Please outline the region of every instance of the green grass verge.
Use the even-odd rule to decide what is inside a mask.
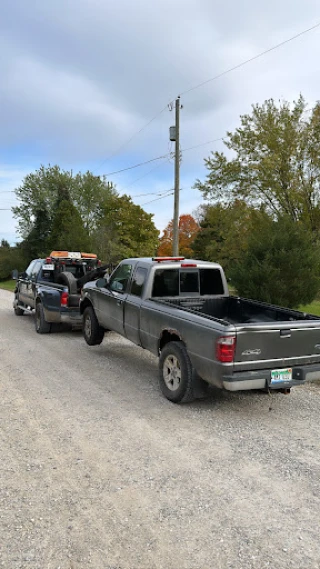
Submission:
[[[16,281],[11,279],[6,281],[1,281],[0,284],[0,288],[6,290],[10,291],[14,291],[14,289],[16,285]]]
[[[306,305],[301,305],[299,308],[299,310],[318,316],[320,316],[320,301],[318,300],[316,300],[311,303]]]

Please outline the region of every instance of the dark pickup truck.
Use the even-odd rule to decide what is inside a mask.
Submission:
[[[80,310],[83,315],[83,334],[88,345],[101,344],[105,331],[111,330],[117,332],[138,345],[159,356],[159,374],[161,391],[172,402],[185,402],[203,394],[208,383],[228,391],[250,390],[276,390],[288,393],[291,387],[302,384],[306,381],[320,379],[320,318],[312,315],[251,300],[229,296],[226,278],[220,264],[180,258],[146,258],[142,259],[127,259],[121,262],[108,280],[104,278],[86,284],[82,291]]]
[[[15,270],[13,276],[17,281],[14,293],[14,300],[13,305],[15,314],[20,317],[26,312],[35,312],[35,321],[36,331],[41,334],[50,333],[52,323],[66,323],[75,328],[81,328],[82,318],[79,308],[80,292],[84,283],[100,276],[105,273],[106,267],[99,267],[98,255],[78,252],[58,251],[52,251],[47,259],[36,259],[32,261],[26,270],[20,276]]]

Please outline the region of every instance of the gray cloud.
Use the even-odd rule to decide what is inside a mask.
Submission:
[[[6,151],[6,162],[24,170],[38,163],[58,162],[64,167],[80,168],[99,163],[126,141],[178,94],[258,53],[314,24],[318,17],[318,1],[310,0],[294,4],[291,0],[271,0],[263,5],[251,0],[236,2],[229,0],[218,4],[209,0],[134,0],[119,0],[113,3],[102,0],[35,0],[31,2],[2,0],[0,24],[0,75],[0,148]],[[312,104],[319,96],[319,31],[316,30],[237,71],[189,93],[182,97],[184,108],[181,115],[181,147],[191,146],[223,135],[238,124],[240,114],[250,111],[250,105],[270,97],[292,99],[303,93]],[[150,158],[168,151],[168,128],[175,118],[166,111],[119,153],[116,158],[104,164],[98,173],[106,172]],[[189,187],[204,172],[202,158],[216,147],[205,147],[185,155],[182,176]],[[171,167],[156,172],[131,188],[133,195],[149,188],[152,184],[167,188],[171,183]],[[136,178],[140,172],[114,178],[120,187]],[[28,148],[29,162],[19,152],[19,147]],[[160,201],[148,206],[159,214]],[[189,204],[195,199],[192,192]]]

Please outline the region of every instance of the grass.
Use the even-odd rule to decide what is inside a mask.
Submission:
[[[320,316],[320,300],[316,300],[311,303],[306,305],[301,305],[299,308],[299,310],[315,315]]]
[[[0,284],[0,288],[6,290],[11,291],[13,292],[16,285],[16,281],[11,279],[6,281],[1,281]]]

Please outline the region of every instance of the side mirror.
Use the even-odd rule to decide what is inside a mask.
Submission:
[[[108,284],[108,279],[104,278],[106,277],[102,277],[98,279],[97,278],[96,285],[99,288],[106,288]]]
[[[19,278],[19,274],[17,269],[16,269],[12,271],[12,278],[13,280],[17,280]]]

